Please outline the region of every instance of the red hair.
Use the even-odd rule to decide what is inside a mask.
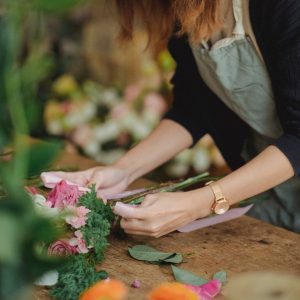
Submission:
[[[165,45],[176,27],[178,28],[177,33],[179,35],[187,34],[192,43],[196,43],[202,40],[206,40],[217,30],[222,26],[221,11],[222,0],[115,0],[119,16],[120,29],[120,36],[122,40],[131,40],[133,36],[134,23],[137,16],[140,21],[145,25],[149,36],[149,43],[154,46]]]

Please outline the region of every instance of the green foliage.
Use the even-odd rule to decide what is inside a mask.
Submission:
[[[179,253],[167,253],[159,251],[153,248],[146,245],[137,245],[130,248],[128,248],[129,254],[134,258],[138,260],[145,261],[147,262],[160,264],[161,263],[181,263],[183,259],[182,255]]]
[[[204,284],[208,282],[207,280],[201,277],[190,272],[177,267],[173,265],[171,266],[172,270],[175,280],[182,283],[194,285],[199,286]]]
[[[226,271],[222,270],[223,271],[220,271],[216,273],[213,275],[213,279],[217,279],[221,281],[222,283],[226,283],[227,279],[227,275]]]
[[[79,204],[82,205],[91,210],[88,215],[88,219],[86,224],[81,230],[82,233],[88,247],[91,244],[94,248],[94,252],[91,256],[91,259],[94,259],[97,263],[101,262],[104,258],[104,251],[108,245],[107,238],[110,232],[111,225],[115,218],[115,216],[110,206],[104,204],[101,200],[97,198],[97,194],[94,186],[92,186],[91,191],[83,195],[79,200]]]
[[[0,154],[4,153],[8,145],[13,148],[11,161],[5,161],[0,156],[0,181],[1,185],[0,214],[0,300],[25,299],[24,292],[31,283],[45,272],[58,267],[59,261],[50,259],[41,249],[43,245],[53,241],[57,236],[57,231],[51,221],[38,216],[33,208],[32,201],[23,190],[24,179],[30,174],[35,174],[50,163],[58,151],[58,145],[41,145],[30,147],[26,137],[30,131],[30,125],[38,123],[38,86],[40,82],[48,73],[52,65],[52,58],[44,52],[43,33],[41,23],[43,16],[41,12],[33,9],[30,0],[5,0],[1,2],[0,21],[0,47],[1,51],[0,62]]]
[[[58,282],[54,288],[50,291],[51,296],[58,300],[73,300],[78,299],[81,293],[87,288],[96,282],[100,280],[106,279],[108,276],[106,272],[104,271],[97,272],[92,264],[88,262],[87,255],[79,255],[71,256],[68,261],[63,267],[59,269],[59,277]]]
[[[97,281],[107,278],[107,273],[103,271],[99,272],[95,272],[95,264],[103,261],[104,257],[104,252],[108,245],[107,238],[110,232],[111,223],[113,222],[115,217],[110,206],[104,204],[101,200],[97,198],[97,194],[94,186],[92,186],[91,191],[83,195],[79,200],[78,204],[86,207],[91,210],[88,215],[88,219],[86,225],[79,229],[82,233],[87,245],[92,244],[93,248],[89,254],[79,254],[72,256],[68,259],[68,262],[59,269],[59,276],[58,283],[51,289],[51,294],[55,299],[62,300],[60,299],[69,300],[78,299],[79,295],[88,287]]]

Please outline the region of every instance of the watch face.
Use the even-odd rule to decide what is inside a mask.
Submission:
[[[228,201],[226,200],[220,200],[222,201],[218,201],[215,205],[214,212],[217,214],[223,214],[228,211],[230,207]]]

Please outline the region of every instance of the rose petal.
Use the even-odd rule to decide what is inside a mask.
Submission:
[[[221,291],[222,284],[220,280],[216,279],[214,279],[200,286],[190,285],[185,285],[189,288],[195,292],[199,295],[201,300],[211,300],[215,298]]]
[[[131,283],[131,287],[136,288],[140,288],[141,286],[141,284],[139,280],[137,279],[136,279]]]

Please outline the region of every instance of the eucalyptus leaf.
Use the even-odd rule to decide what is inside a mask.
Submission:
[[[217,279],[221,281],[222,283],[226,283],[227,279],[227,275],[226,271],[222,270],[223,271],[220,271],[216,273],[213,275],[213,279]]]
[[[173,263],[178,264],[182,262],[183,260],[183,256],[181,254],[175,253],[174,255],[168,258],[163,261],[165,263]]]
[[[183,283],[188,284],[199,286],[200,286],[208,282],[209,281],[205,279],[190,272],[179,268],[173,265],[171,265],[173,274],[176,281]]]
[[[153,248],[146,245],[137,245],[130,248],[128,248],[130,255],[134,258],[138,260],[152,262],[156,262],[163,261],[173,256],[175,254],[173,253],[169,253],[161,252]]]

